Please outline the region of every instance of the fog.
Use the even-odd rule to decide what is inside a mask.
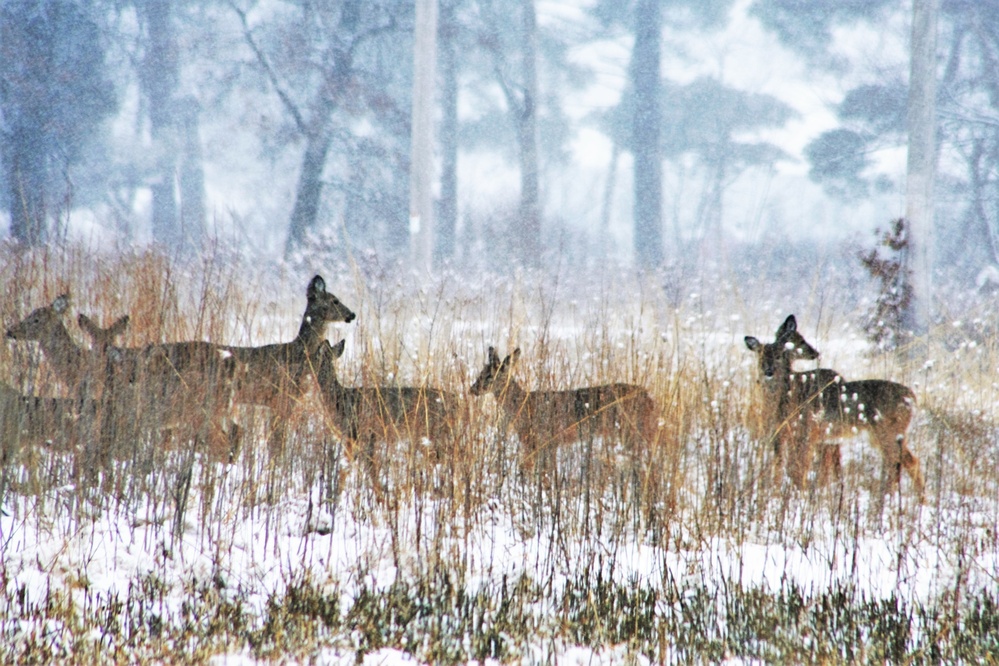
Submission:
[[[649,24],[648,3],[442,0],[438,5],[434,110],[434,267],[466,271],[545,265],[544,255],[558,253],[581,265],[637,267],[636,246],[662,249],[652,265],[686,263],[695,272],[705,262],[771,251],[775,244],[808,245],[808,254],[833,255],[875,245],[875,232],[905,213],[906,109],[911,3],[881,2],[859,8],[824,2],[793,10],[771,0],[680,2],[665,6],[657,22],[658,76],[638,78],[636,28]],[[294,262],[317,252],[404,266],[411,262],[409,231],[410,118],[413,99],[413,5],[390,0],[315,5],[277,0],[212,2],[49,2],[4,4],[0,101],[0,157],[3,161],[2,225],[8,238],[34,245],[70,241],[102,250],[154,246],[181,258],[218,242],[253,260]],[[994,129],[999,83],[985,56],[998,38],[988,31],[967,32],[970,10],[943,4],[938,20],[938,147],[933,255],[963,285],[996,262],[996,182],[999,154]],[[636,150],[652,135],[658,175],[659,196],[636,201]],[[653,237],[636,237],[637,211],[652,215]],[[639,120],[642,100],[654,102],[654,119]]]

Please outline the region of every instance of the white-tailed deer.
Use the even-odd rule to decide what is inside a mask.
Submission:
[[[232,448],[235,431],[225,432],[225,418],[231,403],[232,385],[237,364],[209,346],[193,345],[189,350],[182,345],[152,345],[137,349],[115,347],[112,342],[128,325],[127,317],[123,317],[107,328],[102,330],[87,319],[84,329],[94,337],[95,346],[93,350],[78,346],[66,329],[63,318],[69,307],[69,296],[64,293],[47,306],[37,309],[5,333],[9,339],[38,342],[54,372],[69,389],[73,399],[96,401],[99,405],[102,444],[162,428],[181,426],[181,430],[208,442],[210,453],[221,455]]]
[[[233,445],[232,434],[225,434],[225,418],[233,403],[266,406],[272,413],[269,447],[273,454],[283,450],[286,425],[295,405],[306,392],[316,354],[324,340],[326,324],[337,321],[350,322],[356,315],[327,290],[323,278],[317,274],[308,284],[306,308],[297,337],[290,342],[253,347],[228,346],[199,341],[153,344],[140,348],[121,348],[101,343],[99,352],[78,347],[66,330],[62,318],[68,308],[68,296],[61,296],[50,306],[36,310],[6,334],[10,338],[38,341],[56,372],[71,386],[79,386],[87,381],[99,383],[110,392],[115,415],[124,415],[131,410],[150,415],[150,422],[159,428],[181,420],[196,433],[208,433],[210,451],[229,450]]]
[[[332,293],[327,292],[325,282],[321,276],[315,275],[306,289],[307,303],[298,334],[292,341],[255,347],[241,347],[194,341],[151,345],[139,350],[111,348],[108,353],[126,357],[133,351],[143,354],[143,366],[151,376],[171,376],[190,383],[208,368],[218,367],[219,359],[235,368],[232,397],[233,403],[268,407],[271,411],[271,425],[268,445],[271,453],[277,455],[283,450],[287,423],[296,405],[307,391],[320,348],[325,342],[325,329],[330,322],[352,322],[357,316]],[[218,387],[227,375],[210,377],[209,387]],[[169,395],[161,392],[160,399],[168,399]]]
[[[411,387],[389,386],[354,388],[345,387],[338,380],[334,364],[343,354],[346,341],[342,340],[334,346],[326,342],[322,347],[316,375],[328,416],[343,436],[348,456],[353,457],[355,443],[391,442],[405,440],[416,442],[426,438],[439,450],[442,443],[454,437],[458,419],[458,394],[429,387]]]
[[[66,329],[63,318],[69,307],[69,294],[63,294],[56,298],[50,305],[36,309],[18,323],[6,331],[6,338],[22,341],[34,341],[38,342],[49,364],[70,394],[89,395],[102,390],[103,384],[94,386],[92,382],[103,380],[102,368],[103,360],[77,344]],[[93,334],[97,343],[104,345],[113,344],[115,337],[123,333],[128,323],[126,316],[104,330],[94,325]]]
[[[309,378],[313,375],[319,352],[325,341],[326,324],[337,322],[350,323],[357,316],[335,296],[327,291],[323,277],[315,275],[306,289],[307,303],[298,334],[293,341],[256,347],[241,347],[221,346],[223,350],[231,354],[240,367],[234,398],[237,403],[267,406],[272,410],[271,434],[268,443],[271,454],[279,454],[283,451],[287,421],[309,386]]]
[[[79,434],[74,428],[85,410],[89,410],[89,416],[93,416],[96,408],[93,400],[26,396],[5,383],[0,382],[0,465],[5,465],[13,456],[17,450],[27,447],[50,445],[71,449]]]
[[[836,371],[822,368],[807,372],[793,372],[792,365],[795,360],[815,360],[820,355],[797,331],[796,318],[791,314],[778,329],[773,343],[765,344],[750,335],[745,337],[746,346],[758,356],[759,378],[764,390],[768,422],[776,429],[775,452],[786,459],[787,474],[798,487],[805,487],[816,447],[826,440],[850,437],[866,431],[871,442],[882,454],[882,492],[899,483],[902,469],[907,472],[918,494],[922,495],[924,483],[918,459],[907,446],[907,433],[916,409],[916,397],[907,386],[885,380],[846,381]],[[839,467],[839,448],[824,445],[822,478],[827,474],[826,466]]]
[[[307,390],[320,347],[325,341],[326,325],[335,322],[352,322],[355,314],[335,296],[326,290],[326,281],[317,274],[306,288],[306,304],[298,334],[293,341],[254,347],[238,347],[202,342],[179,342],[151,345],[139,350],[108,348],[108,354],[120,356],[136,351],[143,354],[146,366],[154,376],[174,374],[182,379],[195,375],[216,358],[224,358],[236,367],[232,403],[268,407],[271,411],[271,425],[267,444],[274,455],[283,450],[288,420]]]
[[[552,451],[560,444],[602,437],[605,441],[615,439],[631,449],[651,447],[655,443],[658,420],[656,405],[645,389],[635,385],[619,383],[564,390],[544,391],[525,391],[513,378],[512,367],[521,355],[519,347],[501,361],[494,347],[488,347],[488,360],[470,390],[472,395],[493,394],[511,422],[520,442],[522,464],[528,469],[534,466],[538,457]]]

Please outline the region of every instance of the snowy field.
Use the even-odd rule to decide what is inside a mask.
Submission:
[[[921,503],[907,478],[882,501],[877,490],[880,458],[864,439],[844,442],[842,479],[799,492],[777,471],[756,419],[755,362],[741,336],[769,337],[791,307],[803,322],[815,322],[814,306],[776,294],[761,304],[730,286],[707,296],[691,287],[679,304],[667,305],[656,290],[624,283],[583,295],[529,283],[439,284],[420,292],[392,295],[347,276],[328,282],[359,315],[356,324],[330,325],[328,339],[349,344],[338,369],[342,382],[430,383],[458,391],[467,405],[452,446],[443,456],[428,442],[379,443],[365,463],[349,457],[314,396],[306,400],[283,459],[269,459],[266,412],[240,412],[251,435],[231,464],[219,463],[185,447],[141,442],[99,468],[82,471],[83,453],[55,446],[21,450],[5,461],[0,540],[3,547],[0,660],[167,660],[246,664],[272,660],[335,664],[486,663],[622,664],[667,661],[873,661],[981,659],[999,647],[999,448],[994,420],[998,394],[994,338],[941,347],[915,367],[892,357],[869,355],[844,306],[802,332],[846,375],[891,377],[915,387],[921,404],[910,435],[928,484]],[[516,376],[525,387],[558,387],[624,380],[644,385],[660,405],[660,446],[637,455],[600,439],[561,447],[551,465],[527,470],[492,398],[467,394],[490,345],[526,353]],[[288,279],[286,304],[254,303],[246,288],[239,305],[226,302],[234,321],[220,335],[246,335],[252,344],[292,338],[304,303],[302,287]],[[3,313],[8,324],[47,299],[36,289]],[[130,301],[86,295],[107,321]],[[7,342],[6,367],[24,361]],[[141,344],[141,324],[127,343]]]

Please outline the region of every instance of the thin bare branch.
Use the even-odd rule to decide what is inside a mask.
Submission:
[[[253,52],[259,64],[260,64],[280,99],[293,118],[298,129],[303,134],[309,134],[309,128],[298,107],[291,98],[289,94],[284,90],[276,73],[254,38],[247,19],[246,12],[230,0],[229,5],[238,16],[243,27],[243,33],[246,42]]]

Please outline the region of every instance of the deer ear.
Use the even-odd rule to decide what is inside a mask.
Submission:
[[[339,342],[334,345],[330,345],[331,350],[334,358],[339,358],[343,355],[345,348],[345,339],[341,339]]]
[[[324,279],[318,274],[313,277],[308,286],[307,293],[307,297],[311,299],[318,295],[326,292],[326,287]]]
[[[756,351],[760,348],[761,344],[758,339],[752,336],[745,336],[744,340],[747,347],[752,351]]]
[[[520,348],[516,348],[510,356],[509,359],[510,357],[511,362],[515,362],[519,359],[521,355],[521,351]]]
[[[499,364],[500,360],[496,351],[495,347],[490,346],[488,349],[488,363],[495,365]]]
[[[130,322],[130,315],[123,315],[108,328],[112,336],[116,337],[123,334],[128,327]]]
[[[791,313],[777,331],[776,338],[777,340],[781,340],[790,334],[795,332],[797,328],[795,316]]]
[[[63,294],[56,298],[52,305],[53,309],[56,313],[61,315],[68,309],[69,303],[69,294]]]

